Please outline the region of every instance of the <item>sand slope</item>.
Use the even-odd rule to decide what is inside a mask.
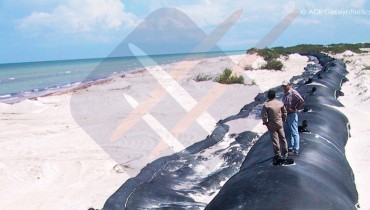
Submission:
[[[353,170],[355,177],[356,186],[359,193],[359,202],[361,209],[370,209],[370,203],[368,200],[370,193],[370,182],[369,178],[370,172],[370,112],[369,108],[370,106],[370,70],[365,70],[365,65],[370,66],[370,53],[361,54],[357,54],[347,51],[347,52],[334,56],[341,59],[342,59],[346,62],[349,73],[347,76],[350,82],[344,83],[342,90],[346,94],[338,99],[343,103],[345,107],[342,111],[348,118],[351,124],[351,137],[348,141],[346,148],[346,156]]]

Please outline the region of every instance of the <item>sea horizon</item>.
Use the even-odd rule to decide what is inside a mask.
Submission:
[[[148,57],[143,55],[141,56],[129,56],[117,57],[95,58],[70,59],[66,60],[42,61],[38,61],[0,64],[0,102],[11,103],[17,102],[22,100],[40,96],[67,88],[78,86],[79,84],[108,78],[117,74],[138,70],[144,68],[136,57]],[[149,55],[150,58],[156,61],[158,65],[168,64],[184,60],[192,60],[215,57],[242,54],[246,52],[245,50],[235,50],[231,51],[220,51],[208,52],[186,53],[167,54]]]
[[[115,59],[120,58],[135,57],[139,57],[144,56],[142,57],[148,56],[152,57],[153,56],[159,56],[178,55],[184,55],[201,54],[226,53],[224,54],[228,55],[228,53],[241,52],[247,52],[247,50],[227,50],[223,51],[216,51],[204,52],[200,52],[184,53],[186,52],[180,53],[172,53],[156,54],[132,56],[114,56],[100,57],[80,58],[57,59],[53,60],[42,60],[26,61],[14,62],[10,62],[0,63],[0,67],[4,65],[23,64],[36,63],[40,63],[40,62],[44,63],[53,62],[74,61],[95,60],[103,60],[108,58]]]

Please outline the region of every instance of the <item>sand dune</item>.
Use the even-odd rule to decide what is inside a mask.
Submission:
[[[348,142],[346,148],[346,152],[347,158],[354,172],[357,189],[359,193],[359,202],[361,209],[370,209],[370,203],[368,200],[370,193],[370,180],[369,182],[370,168],[370,113],[369,109],[370,105],[370,70],[366,70],[365,67],[370,65],[370,53],[358,54],[346,51],[344,54],[335,55],[335,57],[342,59],[346,62],[349,73],[347,76],[350,82],[344,83],[342,90],[345,95],[339,99],[345,106],[341,111],[348,117],[351,124],[351,137]]]

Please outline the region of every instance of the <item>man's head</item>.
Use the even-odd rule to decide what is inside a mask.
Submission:
[[[289,90],[291,87],[289,82],[284,81],[282,84],[282,86],[284,90],[284,92],[290,91]]]
[[[271,100],[275,98],[276,96],[276,91],[272,89],[270,89],[267,94],[269,100],[270,99]]]

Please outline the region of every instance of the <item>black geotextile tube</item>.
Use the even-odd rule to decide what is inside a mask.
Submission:
[[[156,160],[144,167],[137,176],[129,179],[108,199],[104,205],[103,210],[120,210],[126,208],[126,203],[133,192],[141,185],[150,181],[156,173],[168,163],[173,160],[177,159],[184,156],[189,156],[189,154],[193,154],[198,152],[213,145],[222,140],[229,129],[227,125],[218,125],[214,130],[210,136],[205,139],[190,146],[184,151],[176,153],[172,155],[163,157]]]
[[[272,144],[269,136],[266,132],[256,143],[249,152],[242,165],[239,172],[232,177],[223,187],[213,200],[207,205],[206,210],[220,209],[224,210],[231,209],[285,209],[355,209],[358,201],[358,195],[355,184],[352,170],[345,157],[345,146],[349,136],[349,123],[347,117],[333,107],[339,107],[343,106],[337,99],[342,83],[346,81],[345,76],[347,72],[343,62],[320,53],[310,54],[317,57],[324,69],[312,77],[309,82],[298,87],[298,91],[305,97],[304,112],[299,113],[299,125],[303,120],[307,120],[309,133],[300,133],[300,154],[293,157],[297,164],[289,166],[273,166],[270,159],[273,155]]]

